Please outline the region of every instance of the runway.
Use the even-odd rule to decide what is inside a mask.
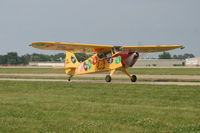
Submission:
[[[104,77],[105,79],[106,74],[99,73],[96,73],[92,74],[88,74],[78,75],[74,77],[80,77],[85,78],[83,77],[90,78],[102,78],[102,80],[100,79],[96,80],[98,79],[93,80],[93,79],[72,79],[70,82],[90,83],[95,83],[120,84],[142,84],[161,85],[193,85],[200,86],[200,82],[156,82],[142,81],[138,81],[135,83],[131,82],[126,75],[120,74],[115,74],[114,73],[112,82],[110,83],[105,82]],[[65,78],[69,77],[65,74],[53,74],[51,73],[47,74],[43,74],[19,73],[0,73],[0,77],[1,75],[0,81],[31,81],[40,82],[64,82],[69,83],[67,80],[62,79],[46,79],[46,77],[67,77]],[[138,79],[196,79],[196,80],[200,79],[200,75],[137,75]],[[31,79],[25,77],[32,77]],[[119,80],[122,79],[124,80]]]
[[[113,80],[112,82],[108,83],[103,80],[73,80],[69,82],[67,80],[57,79],[21,79],[5,78],[0,78],[0,81],[26,81],[41,82],[64,82],[68,83],[72,82],[87,83],[97,83],[112,84],[134,84],[132,85],[137,84],[142,84],[157,85],[183,85],[196,86],[200,86],[200,82],[138,82],[134,83],[128,80]]]
[[[137,75],[138,78],[145,79],[200,79],[200,76],[198,75]],[[44,77],[69,77],[65,74],[51,74],[53,73],[49,74],[34,74],[24,73],[26,74],[19,73],[21,74],[15,73],[0,73],[0,76],[31,76],[35,77],[33,76]],[[106,74],[99,74],[93,73],[95,74],[85,74],[74,76],[77,77],[96,77],[101,78],[102,76],[102,78],[106,76]],[[115,74],[114,73],[113,78],[125,78],[129,79],[128,78],[126,75],[122,74]]]

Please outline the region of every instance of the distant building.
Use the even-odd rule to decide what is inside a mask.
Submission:
[[[185,60],[179,59],[140,59],[136,62],[135,66],[142,66],[140,67],[145,66],[149,67],[148,66],[150,67],[152,66],[155,67],[157,66],[160,67],[158,66],[165,67],[180,66],[184,66],[185,64]]]
[[[200,66],[200,57],[196,58],[192,58],[186,59],[186,65],[189,66]]]
[[[30,66],[44,67],[63,67],[66,65],[63,63],[49,62],[30,62],[29,65]]]

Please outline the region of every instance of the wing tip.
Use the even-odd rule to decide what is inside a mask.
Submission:
[[[183,45],[178,45],[178,48],[182,49],[180,50],[185,49],[185,46]]]
[[[185,46],[181,45],[180,49],[182,50],[185,49]]]

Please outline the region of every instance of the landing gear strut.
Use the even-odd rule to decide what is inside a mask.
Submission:
[[[136,82],[137,80],[137,76],[136,75],[132,75],[132,77],[125,68],[123,68],[120,70],[130,78],[132,82]]]

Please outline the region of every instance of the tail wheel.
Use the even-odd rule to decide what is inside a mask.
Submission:
[[[71,74],[67,80],[70,82],[71,80],[72,76]]]
[[[137,76],[136,75],[132,75],[131,77],[131,81],[134,82],[138,81],[137,80]]]
[[[110,75],[107,75],[105,78],[106,82],[111,82],[112,79]]]

